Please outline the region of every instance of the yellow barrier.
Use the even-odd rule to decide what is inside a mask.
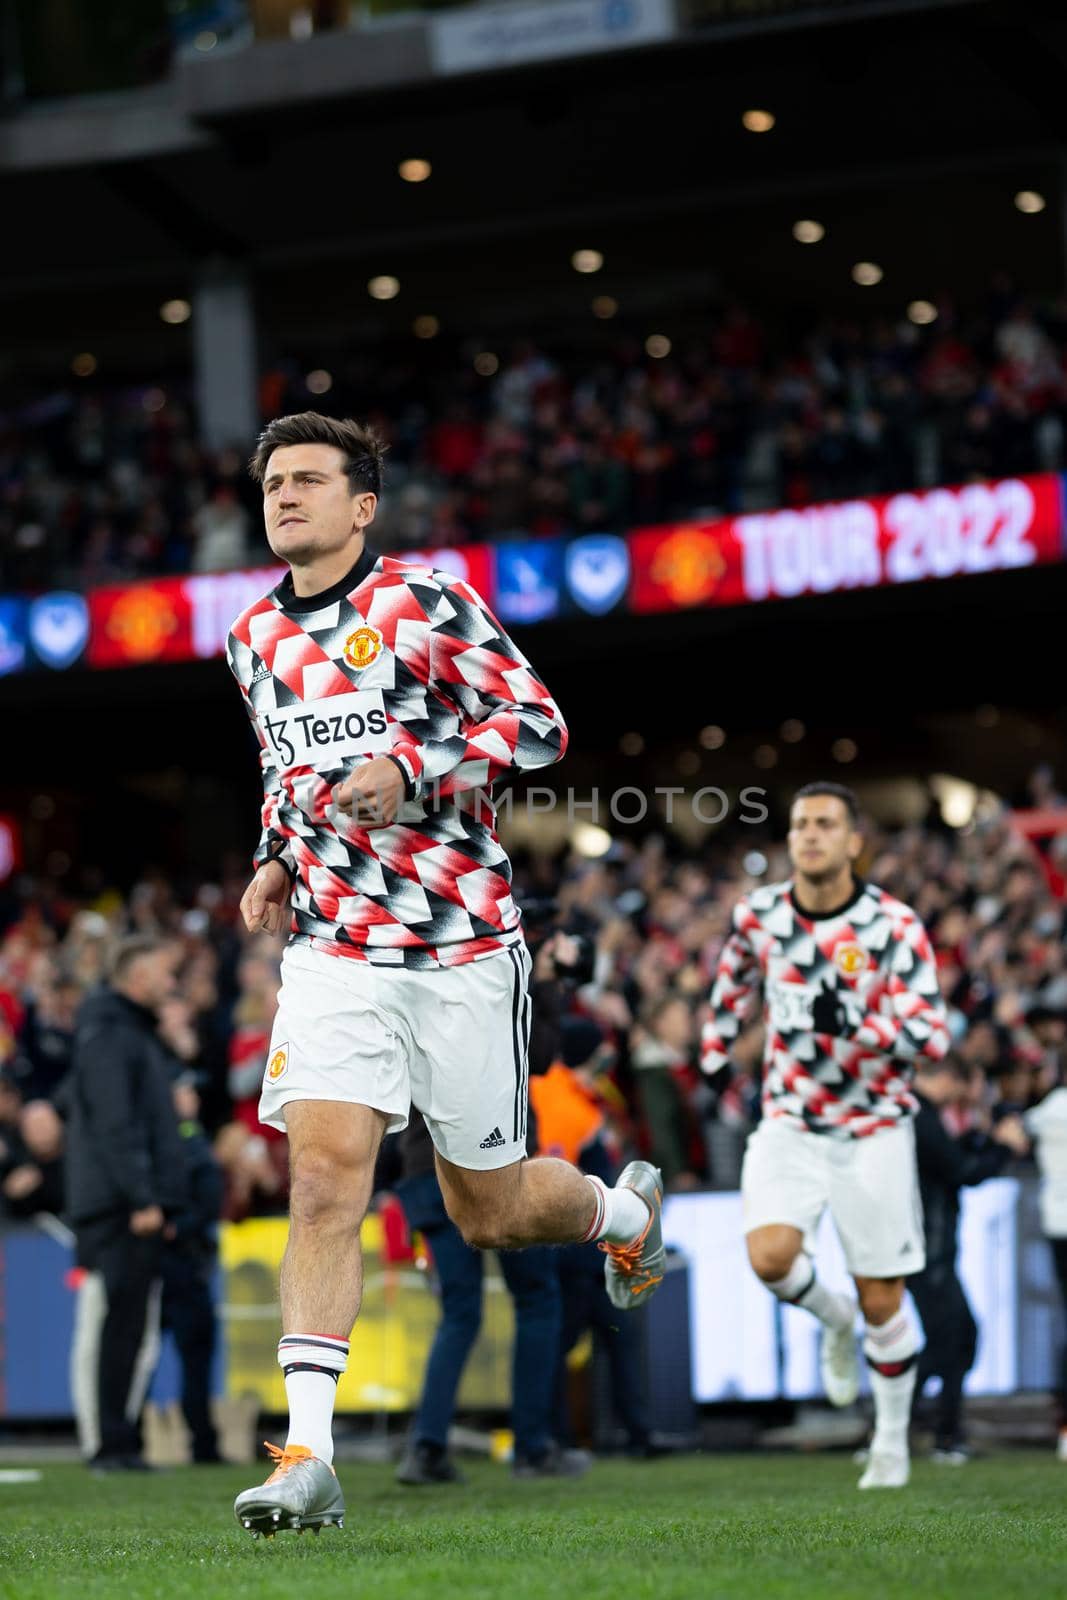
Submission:
[[[380,1219],[370,1215],[362,1228],[365,1280],[363,1306],[352,1340],[348,1367],[338,1386],[337,1409],[343,1412],[394,1412],[412,1410],[417,1405],[429,1350],[440,1312],[431,1274],[409,1264],[385,1264]],[[256,1397],[263,1411],[285,1412],[286,1402],[283,1377],[275,1356],[279,1336],[278,1275],[288,1229],[286,1220],[272,1217],[225,1225],[221,1234],[221,1260],[224,1277],[222,1315],[226,1346],[225,1398]],[[458,1403],[468,1409],[509,1407],[511,1390],[510,1369],[513,1332],[512,1305],[493,1256],[486,1259],[482,1332],[467,1367]]]

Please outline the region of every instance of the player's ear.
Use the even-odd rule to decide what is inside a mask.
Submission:
[[[353,526],[359,530],[368,527],[374,520],[378,499],[374,493],[369,491],[360,494],[356,497],[353,510]]]

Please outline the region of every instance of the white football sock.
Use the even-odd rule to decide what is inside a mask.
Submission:
[[[912,1399],[916,1378],[916,1359],[919,1343],[916,1331],[903,1309],[879,1327],[866,1322],[863,1347],[869,1366],[875,1414],[875,1426],[871,1446],[872,1453],[907,1454]]]
[[[349,1347],[348,1340],[329,1335],[289,1335],[282,1336],[278,1348],[278,1361],[284,1372],[290,1418],[287,1445],[303,1445],[329,1466],[333,1460],[332,1422],[338,1380],[346,1365]]]
[[[608,1243],[626,1245],[631,1243],[643,1233],[649,1222],[651,1212],[648,1203],[634,1190],[624,1187],[608,1188],[601,1179],[587,1174],[587,1178],[598,1198],[598,1209],[588,1230],[581,1242],[604,1240]]]
[[[856,1309],[854,1302],[846,1296],[827,1289],[817,1279],[812,1261],[804,1252],[799,1252],[788,1272],[782,1279],[767,1282],[766,1287],[779,1299],[786,1303],[797,1305],[810,1312],[824,1325],[835,1330],[851,1326],[855,1319]]]

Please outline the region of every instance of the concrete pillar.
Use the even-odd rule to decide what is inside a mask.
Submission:
[[[206,263],[197,274],[193,295],[193,318],[195,381],[201,440],[210,449],[234,445],[244,450],[251,446],[259,426],[257,399],[257,345],[254,306],[250,282],[244,270],[231,262]]]

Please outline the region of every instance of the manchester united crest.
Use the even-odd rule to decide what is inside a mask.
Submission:
[[[867,966],[867,956],[865,951],[858,943],[850,942],[841,945],[835,949],[833,959],[839,971],[847,977],[854,977]]]
[[[354,670],[361,671],[373,664],[381,654],[384,642],[380,629],[370,625],[363,625],[350,634],[345,641],[344,658],[347,664]]]
[[[288,1045],[283,1045],[272,1053],[267,1067],[266,1076],[269,1081],[275,1082],[285,1073],[288,1063]]]

